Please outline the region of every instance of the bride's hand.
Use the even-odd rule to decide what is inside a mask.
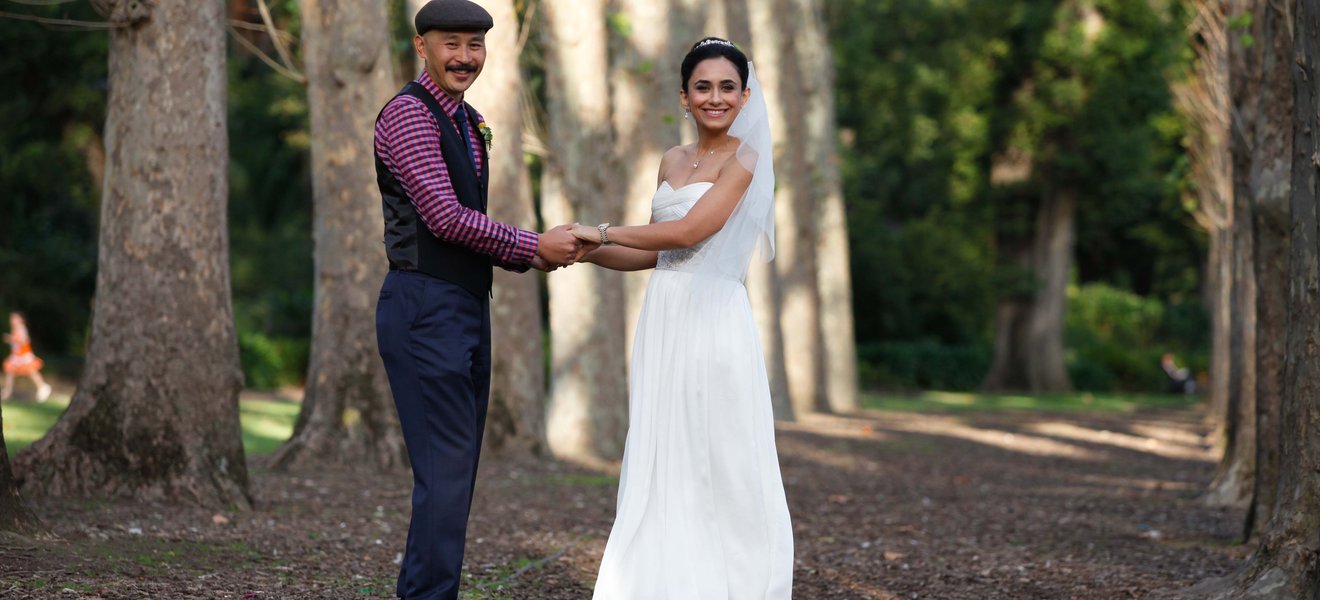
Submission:
[[[599,245],[600,241],[600,235],[598,227],[575,224],[569,230],[570,233],[585,243]]]

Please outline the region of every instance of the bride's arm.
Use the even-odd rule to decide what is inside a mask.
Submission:
[[[704,194],[684,217],[678,220],[639,226],[611,226],[607,232],[610,243],[630,249],[654,251],[689,248],[701,242],[718,232],[725,224],[750,184],[753,175],[739,161],[730,159],[725,165],[713,186]],[[591,226],[576,226],[570,232],[583,239],[599,240],[599,232]]]
[[[657,262],[658,252],[645,250],[641,250],[619,246],[602,246],[585,255],[580,261],[594,264],[609,269],[619,271],[640,271],[654,268]]]

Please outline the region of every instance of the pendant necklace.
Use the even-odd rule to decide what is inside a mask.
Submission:
[[[711,155],[715,152],[717,148],[712,148],[706,155],[699,158],[692,163],[692,168],[695,169],[699,167],[700,162]]]

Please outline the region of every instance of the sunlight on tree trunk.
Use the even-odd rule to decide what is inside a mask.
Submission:
[[[776,202],[776,258],[782,343],[789,392],[794,414],[798,416],[829,409],[824,402],[819,307],[816,278],[814,205],[809,184],[803,136],[801,95],[803,91],[794,54],[798,24],[793,24],[786,0],[747,3],[752,42],[752,55],[766,96],[775,146]]]
[[[521,274],[496,269],[491,305],[492,335],[492,376],[490,402],[484,444],[491,450],[541,454],[545,446],[545,384],[541,305],[542,287],[535,271]],[[493,133],[490,151],[490,195],[489,215],[495,220],[529,230],[536,230],[537,222],[522,139],[524,84],[517,45],[522,31],[512,0],[487,0],[482,4],[492,15],[496,26],[487,33],[487,62],[477,83],[465,93],[466,98],[487,120]]]
[[[131,4],[146,15],[117,11],[107,17],[125,26],[110,31],[109,92],[105,131],[106,179],[102,199],[96,297],[86,364],[71,405],[49,433],[18,456],[13,467],[30,495],[107,495],[212,506],[249,506],[248,474],[241,441],[237,402],[242,380],[231,304],[226,205],[228,193],[227,82],[224,2],[167,1]]]
[[[334,0],[300,0],[302,36],[310,108],[316,280],[311,347],[304,400],[292,438],[277,451],[271,463],[279,469],[319,464],[348,465],[376,469],[403,468],[407,461],[402,435],[376,342],[375,329],[375,303],[386,268],[373,150],[374,119],[394,90],[385,7],[379,4]]]
[[[857,354],[854,331],[850,264],[846,212],[839,169],[838,140],[834,93],[835,83],[834,62],[820,0],[793,0],[796,10],[794,18],[800,25],[799,40],[796,53],[803,78],[806,153],[808,157],[810,193],[815,203],[815,255],[818,263],[817,286],[824,367],[823,371],[826,403],[833,413],[849,413],[858,410]]]
[[[547,25],[545,38],[549,131],[555,150],[548,158],[543,177],[542,210],[547,224],[621,222],[619,173],[614,161],[604,0],[548,0],[542,6]],[[551,396],[547,417],[549,449],[557,456],[585,461],[612,460],[621,457],[627,424],[627,392],[625,358],[625,298],[622,274],[588,265],[561,270],[549,278],[552,341]]]
[[[1214,506],[1246,507],[1254,488],[1256,449],[1256,283],[1254,275],[1254,252],[1251,173],[1254,152],[1258,149],[1255,124],[1260,94],[1260,45],[1253,41],[1258,38],[1264,2],[1257,0],[1234,0],[1229,7],[1230,14],[1251,16],[1251,25],[1230,31],[1230,96],[1233,101],[1231,154],[1232,158],[1232,245],[1230,297],[1228,409],[1224,425],[1225,447],[1217,472],[1204,497],[1205,501]]]
[[[1208,387],[1205,391],[1209,405],[1209,418],[1216,427],[1223,427],[1227,414],[1229,363],[1229,319],[1231,272],[1231,238],[1227,232],[1231,226],[1232,164],[1230,145],[1229,50],[1226,5],[1219,0],[1196,0],[1188,4],[1193,18],[1188,30],[1190,44],[1195,55],[1190,78],[1173,85],[1177,108],[1188,122],[1188,132],[1184,146],[1188,155],[1188,179],[1192,185],[1185,203],[1193,207],[1192,213],[1197,223],[1207,234],[1209,246],[1205,272],[1205,302],[1210,316],[1211,340]]]

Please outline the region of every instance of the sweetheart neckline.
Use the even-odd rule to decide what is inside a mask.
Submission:
[[[672,184],[667,180],[662,180],[662,185],[668,186],[673,191],[679,191],[695,185],[705,184],[713,186],[715,182],[703,181],[698,181],[690,182],[678,188],[674,188]]]

